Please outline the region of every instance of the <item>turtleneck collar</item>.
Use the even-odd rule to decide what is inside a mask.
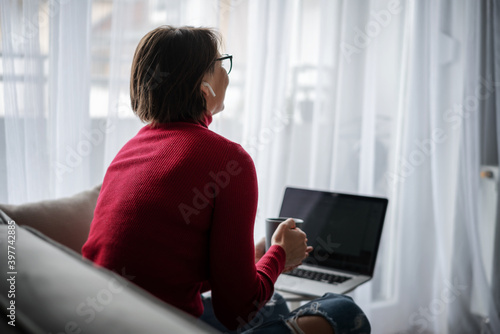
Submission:
[[[206,111],[203,116],[203,117],[199,122],[199,123],[207,128],[211,123],[213,119],[213,117],[211,113],[207,111]]]
[[[211,113],[207,111],[203,114],[201,119],[197,121],[193,120],[185,121],[179,121],[160,123],[154,125],[150,124],[148,124],[149,127],[154,129],[155,128],[168,128],[174,126],[176,126],[176,124],[188,123],[189,124],[198,124],[206,128],[212,123],[213,117]]]

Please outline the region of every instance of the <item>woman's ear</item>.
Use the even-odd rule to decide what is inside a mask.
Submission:
[[[208,82],[204,81],[201,84],[201,89],[206,97],[207,95],[208,97],[209,93],[214,97],[216,97],[216,95],[214,91]]]

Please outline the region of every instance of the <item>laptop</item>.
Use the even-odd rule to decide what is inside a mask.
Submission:
[[[288,187],[285,191],[279,216],[299,218],[304,220],[303,230],[307,234],[308,244],[314,247],[308,258],[304,260],[302,264],[291,272],[280,275],[275,285],[275,289],[314,297],[318,297],[327,292],[342,294],[347,293],[372,278],[373,274],[388,202],[386,198],[380,198]]]

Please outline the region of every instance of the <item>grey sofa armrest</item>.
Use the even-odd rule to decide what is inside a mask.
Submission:
[[[0,280],[0,307],[3,311],[0,328],[3,333],[118,333],[122,334],[153,333],[215,333],[215,331],[197,319],[163,302],[133,284],[133,274],[122,269],[132,282],[106,269],[96,267],[89,261],[82,259],[79,254],[61,245],[33,229],[17,226],[9,228],[10,218],[0,211],[0,270],[4,275],[13,271],[17,274],[7,274],[10,281],[4,279]],[[8,246],[15,247],[15,264],[13,268],[9,266],[7,256]],[[5,312],[12,313],[8,308],[14,300],[15,327],[6,324],[11,318],[5,316]],[[8,235],[10,230],[15,230],[15,241],[9,243]],[[14,290],[14,296],[8,292]]]
[[[19,205],[10,205],[0,204],[0,210],[2,210],[19,225],[24,225],[32,227],[60,243],[75,251],[80,252],[83,245],[87,239],[101,185],[98,185],[92,189],[81,192],[71,197],[25,204]]]

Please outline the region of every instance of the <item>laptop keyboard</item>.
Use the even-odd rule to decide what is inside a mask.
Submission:
[[[340,284],[352,278],[350,277],[344,276],[324,273],[315,271],[300,269],[296,268],[291,271],[292,272],[284,273],[288,275],[299,277],[325,283],[334,284]]]

